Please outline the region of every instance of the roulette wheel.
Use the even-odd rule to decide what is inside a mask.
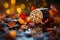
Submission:
[[[30,15],[31,21],[35,23],[42,23],[44,19],[46,19],[49,15],[48,16],[49,12],[48,14],[48,8],[38,8],[34,10],[30,13]]]

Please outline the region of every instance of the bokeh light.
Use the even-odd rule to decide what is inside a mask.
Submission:
[[[22,12],[21,8],[18,7],[17,10],[18,13],[21,13]]]
[[[9,4],[8,3],[4,3],[4,8],[8,8],[9,6]]]
[[[16,35],[17,35],[15,30],[11,30],[9,33],[11,37],[16,37]]]
[[[8,14],[10,14],[11,10],[9,9],[7,9],[6,12]]]
[[[20,8],[23,9],[25,9],[25,4],[21,4]]]
[[[15,4],[16,2],[16,0],[11,0],[11,4]]]

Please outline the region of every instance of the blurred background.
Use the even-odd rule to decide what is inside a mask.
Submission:
[[[60,40],[60,0],[0,0],[0,40]]]

